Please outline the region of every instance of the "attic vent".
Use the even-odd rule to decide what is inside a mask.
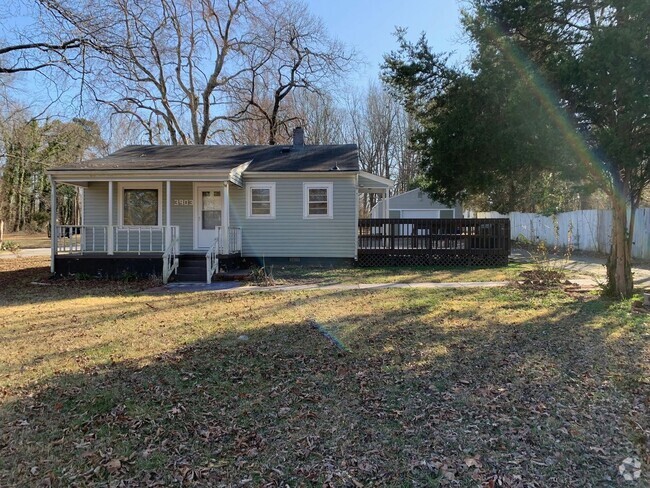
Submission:
[[[291,148],[286,147],[281,149],[281,153],[285,153],[284,154],[291,152]]]

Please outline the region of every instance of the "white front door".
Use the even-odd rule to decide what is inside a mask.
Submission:
[[[208,249],[213,243],[216,236],[215,227],[222,226],[223,189],[223,185],[196,185],[195,226],[196,231],[195,240],[195,247],[198,249]]]

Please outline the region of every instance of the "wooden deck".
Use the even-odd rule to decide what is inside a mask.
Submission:
[[[358,263],[362,266],[497,266],[507,265],[510,252],[510,220],[506,219],[359,219],[358,230]]]

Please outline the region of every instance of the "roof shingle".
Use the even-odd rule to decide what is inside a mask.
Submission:
[[[212,169],[228,171],[244,163],[250,162],[247,172],[315,172],[338,171],[359,171],[358,149],[356,145],[349,145],[318,145],[297,147],[284,145],[222,145],[168,146],[149,146],[141,145],[127,146],[105,157],[85,161],[56,168],[54,170],[76,171],[89,170],[189,170],[193,169],[206,170]]]

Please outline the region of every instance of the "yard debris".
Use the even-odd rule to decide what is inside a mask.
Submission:
[[[627,481],[633,481],[639,479],[641,476],[641,463],[639,459],[629,457],[624,459],[618,469],[620,475]]]
[[[631,302],[601,301],[594,295],[573,296],[560,288],[424,289],[357,290],[333,293],[327,290],[231,294],[216,304],[209,292],[168,296],[138,295],[94,282],[40,288],[37,298],[25,275],[18,286],[0,288],[3,322],[0,328],[0,355],[7,364],[0,377],[0,485],[36,486],[46,478],[52,486],[236,486],[241,480],[249,486],[477,486],[503,488],[550,486],[648,486],[648,359],[648,317],[630,313]],[[317,324],[353,352],[345,355]],[[626,458],[631,471],[618,472]]]

